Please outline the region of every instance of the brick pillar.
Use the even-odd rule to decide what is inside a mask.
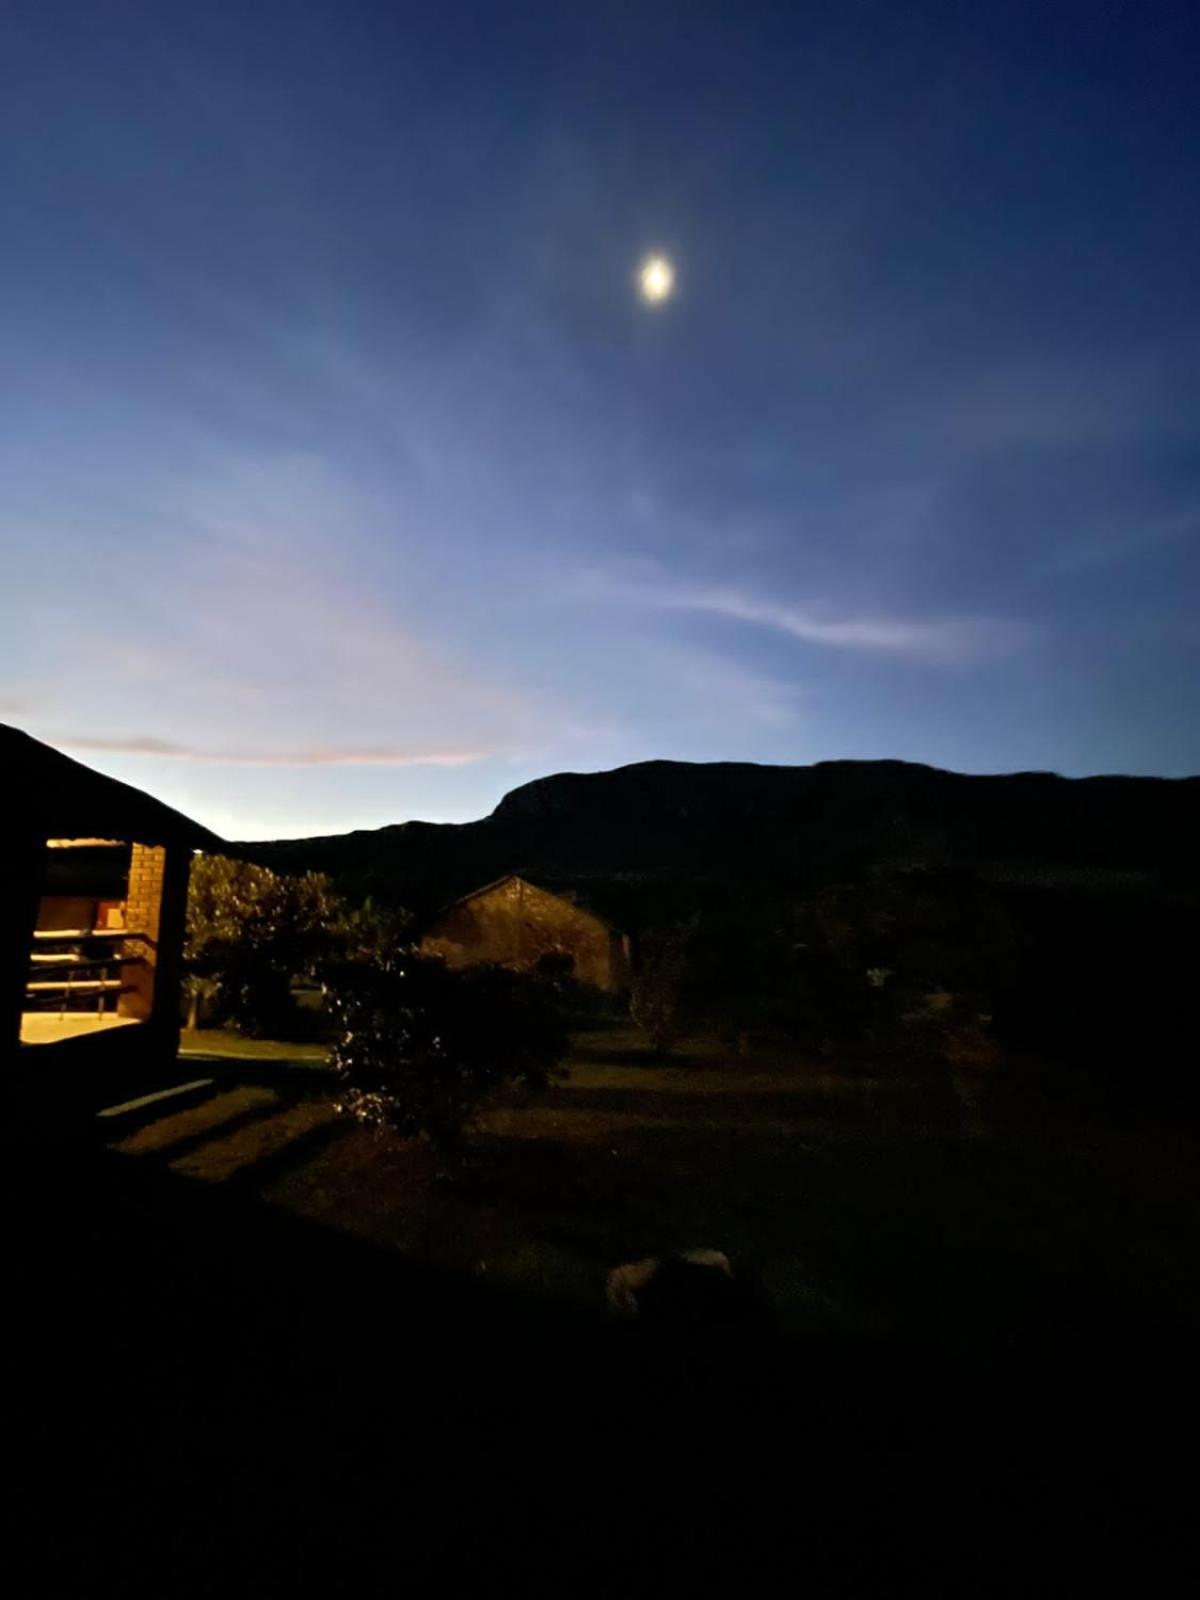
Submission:
[[[123,942],[122,984],[129,992],[122,992],[118,1000],[119,1015],[142,1020],[149,1019],[154,1009],[156,972],[159,958],[160,926],[167,853],[164,848],[133,843],[131,852],[125,920],[132,937]]]
[[[188,891],[192,852],[175,844],[167,849],[160,908],[155,991],[154,1020],[177,1043],[181,1014],[182,953],[185,937]]]

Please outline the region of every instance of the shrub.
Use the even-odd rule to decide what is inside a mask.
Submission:
[[[665,1056],[685,1030],[685,987],[688,969],[688,930],[681,928],[661,932],[649,938],[642,952],[638,970],[634,978],[630,998],[630,1015],[648,1037],[655,1052]]]
[[[985,1073],[998,1064],[999,1052],[991,1031],[991,1018],[971,997],[940,990],[929,992],[916,998],[914,1006],[901,1018],[910,1050],[926,1058],[940,1059],[956,1072]]]
[[[568,1047],[551,990],[536,979],[492,965],[453,970],[439,960],[419,957],[411,948],[391,948],[343,962],[326,973],[326,985],[337,1034],[331,1060],[343,1083],[342,1109],[365,1124],[390,1127],[405,1136],[425,1136],[444,1151],[456,1150],[473,1115],[504,1085],[545,1086]]]
[[[678,984],[657,973],[639,975],[633,986],[630,1009],[632,1018],[647,1036],[655,1052],[660,1055],[667,1055],[682,1034],[681,996]]]

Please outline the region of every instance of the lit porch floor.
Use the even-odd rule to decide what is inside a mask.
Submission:
[[[115,1028],[137,1025],[139,1019],[110,1014],[67,1013],[62,1015],[35,1012],[22,1014],[20,1038],[22,1044],[35,1044],[50,1043],[74,1037],[84,1036]]]

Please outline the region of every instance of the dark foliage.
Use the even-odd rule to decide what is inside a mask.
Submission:
[[[693,929],[687,924],[654,932],[643,941],[630,998],[631,1017],[647,1036],[655,1054],[666,1056],[696,1015],[694,1006],[689,1006],[690,951]]]
[[[253,1036],[295,1037],[297,1017],[290,990],[293,980],[309,977],[344,936],[345,907],[327,879],[313,872],[294,877],[217,855],[201,855],[193,863],[190,881],[185,954],[185,981],[193,1007],[201,998],[208,1000],[216,1017]]]
[[[555,986],[499,967],[448,968],[442,961],[420,957],[409,947],[392,947],[333,964],[324,973],[337,1036],[331,1060],[343,1083],[343,1107],[361,1122],[391,1126],[405,1136],[426,1136],[445,1150],[454,1149],[473,1113],[504,1085],[545,1086],[569,1045],[560,1019]]]
[[[408,824],[356,835],[259,847],[263,859],[331,871],[349,889],[430,907],[508,871],[523,871],[548,888],[573,890],[636,940],[634,1009],[668,1047],[683,1018],[739,1046],[757,1035],[781,1034],[804,1048],[845,1057],[986,1057],[993,1050],[1074,1060],[1092,1074],[1178,1086],[1190,1083],[1189,1014],[1194,923],[1200,908],[1200,779],[1063,778],[1036,773],[977,778],[899,762],[835,762],[795,768],[654,762],[594,775],[559,775],[524,786],[506,797],[489,818],[465,825]],[[655,946],[686,926],[686,957],[666,971]]]

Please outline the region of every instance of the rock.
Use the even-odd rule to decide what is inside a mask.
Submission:
[[[649,1258],[621,1265],[607,1274],[606,1297],[612,1310],[625,1317],[636,1316],[658,1322],[698,1324],[725,1319],[743,1308],[744,1298],[728,1257],[721,1251],[700,1248],[663,1258]]]

